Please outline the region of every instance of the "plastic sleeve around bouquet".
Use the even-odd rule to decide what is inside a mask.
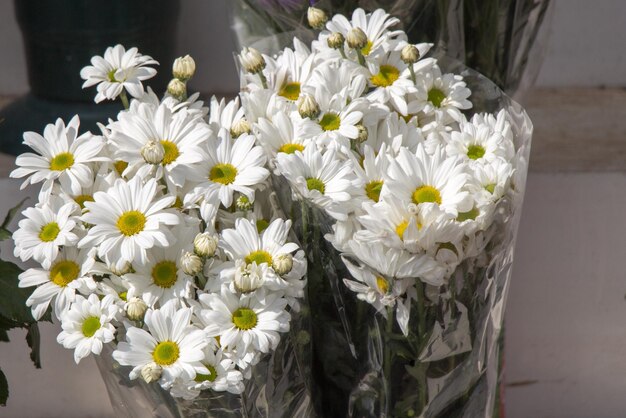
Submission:
[[[395,321],[393,310],[387,310],[387,318],[376,312],[371,305],[358,299],[343,283],[343,279],[351,277],[341,256],[323,236],[332,231],[333,220],[319,208],[295,198],[287,182],[276,176],[272,180],[284,210],[294,221],[294,227],[309,258],[308,289],[312,317],[314,396],[316,408],[325,417],[451,417],[493,417],[498,413],[502,371],[502,329],[504,312],[511,275],[516,235],[522,207],[532,132],[532,125],[525,111],[485,77],[454,60],[439,56],[439,64],[447,71],[462,75],[472,93],[473,107],[469,113],[506,110],[513,134],[516,154],[513,160],[515,169],[510,190],[497,204],[493,221],[476,242],[476,255],[461,262],[445,285],[438,287],[428,285],[415,277],[417,296],[411,303],[408,335],[404,335]]]

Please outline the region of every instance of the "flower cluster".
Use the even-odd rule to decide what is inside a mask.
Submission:
[[[14,236],[16,257],[39,264],[19,276],[20,287],[36,287],[27,302],[37,320],[50,309],[63,328],[57,342],[73,350],[76,363],[92,353],[100,354],[104,344],[115,343],[114,359],[122,365],[133,367],[129,377],[158,382],[174,395],[192,399],[205,389],[241,393],[255,363],[277,347],[282,334],[290,330],[291,313],[298,310],[304,293],[306,266],[302,249],[289,239],[291,221],[282,219],[267,184],[269,174],[266,153],[243,123],[238,100],[226,103],[212,98],[209,109],[193,95],[183,102],[169,93],[162,100],[138,81],[153,73],[144,66],[154,61],[116,45],[82,71],[87,87],[98,82],[98,100],[116,98],[125,88],[134,98],[127,109],[101,127],[101,134],[79,133],[79,118],[48,125],[42,135],[27,131],[23,140],[35,151],[18,156],[12,177],[25,177],[24,185],[40,184],[39,202],[25,211]],[[187,56],[174,64],[174,78],[185,81],[196,71],[194,62]]]
[[[244,74],[244,87],[241,95],[248,123],[264,150],[272,170],[286,179],[297,199],[323,209],[333,220],[333,232],[325,237],[340,251],[353,278],[344,280],[346,286],[385,315],[394,308],[400,328],[407,334],[411,301],[416,299],[415,279],[434,286],[444,285],[461,261],[480,255],[488,241],[488,232],[503,198],[514,191],[514,174],[518,161],[508,113],[465,115],[472,106],[469,99],[471,92],[460,75],[444,73],[435,58],[427,57],[431,44],[408,44],[405,32],[391,29],[398,21],[381,10],[368,14],[357,8],[350,20],[339,14],[330,19],[310,48],[294,38],[294,46],[272,57],[247,48],[240,56]]]

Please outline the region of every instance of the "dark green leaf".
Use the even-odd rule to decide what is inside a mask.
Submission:
[[[0,329],[0,342],[10,342],[8,335],[7,330],[3,329]]]
[[[1,226],[2,229],[7,230],[9,225],[11,221],[17,213],[21,208],[25,201],[29,199],[30,198],[26,197],[20,202],[15,206],[9,210]]]
[[[0,314],[7,319],[20,323],[30,323],[35,321],[29,309],[26,305],[26,301],[34,289],[32,288],[19,288],[18,285],[19,282],[18,277],[22,271],[18,266],[13,263],[0,260]]]
[[[12,235],[11,232],[6,229],[5,229],[2,227],[0,227],[0,241],[3,241],[7,239],[11,238]]]
[[[41,368],[40,347],[40,334],[38,324],[35,322],[29,325],[27,334],[26,339],[28,345],[31,349],[30,357],[34,364],[36,368]]]
[[[8,382],[5,375],[4,374],[0,368],[0,406],[4,406],[6,405],[9,394]]]

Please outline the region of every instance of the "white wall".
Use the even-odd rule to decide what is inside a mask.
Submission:
[[[590,86],[626,86],[626,30],[623,25],[626,20],[626,2],[622,0],[596,0],[592,6],[588,0],[555,0],[556,5],[552,27],[552,36],[548,44],[545,62],[537,83],[542,86],[563,86],[567,85]],[[192,81],[191,89],[207,92],[232,92],[237,90],[237,81],[232,52],[235,47],[230,31],[227,7],[229,0],[183,0],[181,10],[178,47],[180,55],[188,53],[195,57],[199,68],[197,77]],[[25,71],[25,63],[20,32],[14,17],[13,1],[1,0],[0,6],[0,95],[25,93],[28,89]]]

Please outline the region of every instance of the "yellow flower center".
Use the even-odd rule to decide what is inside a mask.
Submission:
[[[480,213],[478,209],[474,207],[470,211],[466,212],[460,212],[458,215],[456,221],[461,222],[468,220],[474,220]]]
[[[233,312],[232,317],[232,321],[236,328],[240,330],[249,330],[253,328],[257,325],[258,318],[256,314],[252,309],[246,308],[240,308]]]
[[[306,181],[308,190],[316,190],[320,192],[322,194],[324,194],[325,190],[325,184],[320,180],[316,178],[308,178]]]
[[[127,291],[123,291],[118,294],[118,296],[119,296],[121,300],[126,301],[127,301]]]
[[[40,240],[44,242],[50,242],[54,241],[57,237],[60,231],[59,225],[55,222],[51,222],[41,227],[39,235]]]
[[[283,85],[278,94],[283,97],[287,99],[292,101],[296,101],[299,97],[301,88],[299,82],[290,82]]]
[[[412,196],[413,203],[417,204],[430,202],[440,204],[442,203],[441,196],[439,190],[434,187],[427,185],[422,185],[415,190]]]
[[[99,318],[95,316],[91,316],[86,318],[83,323],[81,329],[82,332],[85,337],[91,337],[95,334],[97,330],[101,328],[101,324]]]
[[[163,147],[164,151],[164,154],[162,162],[163,165],[167,165],[173,162],[178,158],[180,154],[179,150],[177,146],[174,142],[167,140],[161,140],[160,143]]]
[[[338,114],[331,112],[329,112],[324,114],[322,118],[319,122],[319,124],[324,131],[333,131],[338,130],[340,126],[341,120]]]
[[[151,274],[154,284],[162,288],[169,288],[173,286],[176,282],[178,277],[177,274],[178,270],[175,262],[171,261],[163,261],[156,263],[152,270]]]
[[[178,209],[178,210],[182,210],[183,206],[183,202],[179,196],[176,196],[175,202],[173,203],[172,207]]]
[[[233,165],[226,163],[220,163],[211,168],[209,175],[209,180],[226,185],[233,183],[235,181],[237,174],[237,169]]]
[[[301,144],[293,143],[286,143],[281,146],[278,150],[279,153],[293,154],[296,151],[303,151],[305,147]]]
[[[387,294],[389,291],[389,287],[390,287],[389,283],[385,278],[381,276],[377,276],[376,279],[376,283],[379,290],[382,294]]]
[[[265,230],[269,225],[269,223],[267,220],[263,219],[258,219],[256,222],[256,224],[257,230],[259,234]]]
[[[370,80],[373,85],[379,87],[387,87],[393,85],[394,82],[398,80],[400,75],[400,71],[395,67],[391,65],[384,64],[380,66],[379,73],[371,77]]]
[[[121,233],[126,236],[132,236],[144,230],[146,219],[145,215],[138,211],[134,210],[125,212],[119,217],[117,222],[117,226]]]
[[[495,190],[496,185],[497,184],[493,183],[485,186],[484,187],[489,193],[493,194]]]
[[[78,264],[73,261],[69,260],[64,260],[58,262],[53,265],[50,271],[50,280],[57,285],[61,287],[65,287],[66,286],[73,281],[78,278],[80,272],[80,268]]]
[[[84,194],[83,195],[79,195],[75,197],[74,196],[74,200],[78,205],[79,203],[80,208],[83,209],[85,208],[85,202],[93,202],[94,200],[93,196]]]
[[[177,343],[172,341],[163,341],[158,343],[153,352],[152,355],[155,362],[156,363],[161,366],[168,366],[176,362],[180,355],[180,351]]]
[[[404,220],[399,224],[397,225],[395,230],[398,236],[402,239],[405,231],[407,228],[409,223],[408,220]]]
[[[271,265],[273,260],[271,255],[266,251],[262,250],[258,250],[250,253],[245,258],[245,263],[250,264],[256,262],[257,265],[264,263]]]
[[[114,163],[114,167],[118,175],[122,176],[122,174],[124,171],[128,166],[128,162],[127,162],[119,160]]]
[[[57,171],[61,171],[69,168],[73,166],[74,162],[74,155],[68,152],[64,152],[59,154],[52,158],[50,162],[50,170]]]
[[[366,46],[364,46],[361,50],[362,55],[366,56],[370,54],[373,44],[373,42],[369,40],[368,39]]]
[[[217,377],[217,373],[215,367],[211,365],[206,365],[204,366],[208,369],[209,373],[208,375],[202,374],[196,374],[195,381],[196,382],[200,383],[205,381],[214,382]]]
[[[470,159],[475,160],[476,160],[483,157],[485,153],[485,148],[480,145],[469,145],[468,148],[467,155]]]
[[[368,183],[367,183],[365,187],[365,190],[367,197],[373,201],[378,202],[380,198],[380,194],[382,189],[383,183],[382,181],[372,181]]]
[[[445,93],[439,89],[435,88],[432,88],[428,93],[428,101],[430,101],[435,107],[439,108],[446,97]]]

